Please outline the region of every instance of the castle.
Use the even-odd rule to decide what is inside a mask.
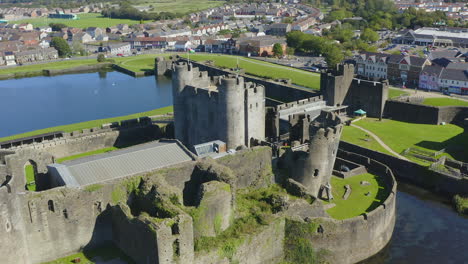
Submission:
[[[0,144],[0,263],[42,263],[80,251],[99,247],[111,243],[137,263],[280,263],[297,245],[285,243],[300,238],[312,242],[315,251],[323,253],[324,260],[333,263],[354,263],[365,259],[381,250],[390,240],[395,222],[396,183],[391,169],[381,163],[363,156],[340,150],[338,146],[344,121],[340,113],[347,110],[339,98],[331,104],[314,92],[296,88],[286,83],[262,80],[200,64],[179,60],[172,62],[161,62],[156,67],[173,71],[174,135],[162,129],[146,118],[70,133],[59,132]],[[331,174],[347,177],[369,171],[380,176],[390,193],[373,211],[345,220],[336,220],[329,217],[319,197],[332,200],[330,181]],[[109,153],[53,165],[60,158],[130,142],[135,143],[150,142]],[[193,154],[194,146],[211,141],[223,141],[232,152],[206,158]],[[39,193],[26,190],[25,164],[33,167]],[[293,101],[276,105],[270,100],[283,96]],[[351,170],[345,173],[338,168],[343,163]],[[307,230],[299,234],[290,230]],[[275,189],[276,184],[282,185],[281,190]],[[176,140],[161,140],[165,136]],[[224,151],[218,148],[212,152]]]

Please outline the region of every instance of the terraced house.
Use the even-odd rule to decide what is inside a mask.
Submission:
[[[431,63],[428,59],[424,58],[420,58],[415,56],[395,55],[390,55],[387,60],[387,77],[391,83],[396,83],[409,86],[416,86],[418,85],[420,73],[421,73],[425,66],[431,65]]]
[[[371,79],[387,79],[387,60],[390,55],[391,54],[379,53],[365,52],[360,54],[355,58],[356,64],[357,74]]]

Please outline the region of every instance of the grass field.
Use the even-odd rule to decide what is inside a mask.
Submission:
[[[391,99],[401,96],[405,95],[409,95],[409,93],[407,92],[395,89],[391,89],[390,87],[389,91],[388,98]]]
[[[449,156],[458,160],[468,162],[468,136],[463,134],[463,129],[455,125],[449,124],[443,126],[439,125],[416,124],[384,119],[383,121],[371,118],[367,118],[356,122],[356,124],[374,133],[396,152],[401,153],[406,149],[410,147],[415,147],[430,151],[438,151],[445,148]]]
[[[41,71],[44,69],[66,69],[86,65],[93,65],[98,63],[96,59],[84,59],[82,60],[69,60],[53,62],[42,64],[28,65],[12,67],[8,68],[0,69],[0,74],[10,74],[26,72],[30,72]]]
[[[111,263],[110,260],[120,259],[121,262],[117,263],[124,263],[133,264],[134,262],[122,252],[114,246],[106,246],[108,247],[97,248],[99,249],[88,250],[59,259],[53,261],[42,263],[43,264],[63,264],[78,263],[73,261],[79,258],[81,263],[85,264],[102,263]]]
[[[320,89],[320,78],[319,74],[309,72],[284,66],[280,66],[275,64],[270,63],[236,56],[224,55],[198,54],[194,54],[189,56],[191,60],[200,61],[210,60],[214,61],[215,65],[219,67],[235,68],[237,64],[237,58],[239,58],[239,67],[245,70],[246,74],[254,75],[260,77],[275,79],[291,79],[294,84],[314,89]],[[182,55],[185,57],[188,55]]]
[[[468,107],[468,101],[466,101],[455,99],[443,97],[439,98],[425,98],[423,104],[433,106],[464,106]]]
[[[156,57],[164,57],[166,58],[172,55],[170,54],[147,54],[143,55],[140,55],[128,57],[123,57],[113,58],[118,65],[125,68],[135,72],[139,72],[150,71],[154,70],[155,62]]]
[[[34,169],[33,165],[26,165],[25,168],[25,173],[27,189],[30,191],[36,191],[36,184],[32,182],[35,182],[35,178]]]
[[[332,192],[334,199],[330,202],[336,204],[336,206],[326,211],[332,217],[340,220],[354,217],[373,210],[383,202],[388,196],[389,190],[385,188],[380,177],[367,173],[365,174],[358,175],[345,179],[344,179],[333,176],[331,180]],[[349,184],[351,188],[351,193],[347,200],[343,200],[343,196],[345,192],[345,185]],[[367,186],[364,186],[359,183],[362,181],[366,181],[371,184]],[[365,194],[369,192],[371,193],[367,196]]]
[[[365,132],[357,128],[350,126],[345,126],[341,137],[341,140],[366,148],[381,152],[389,155],[393,155],[385,149],[375,140],[371,137],[370,136],[366,136]]]
[[[18,138],[32,136],[40,134],[52,132],[56,131],[60,131],[69,132],[96,127],[100,127],[102,124],[122,121],[123,120],[132,119],[140,117],[147,116],[160,115],[169,113],[173,111],[172,105],[167,107],[161,108],[145,112],[138,113],[124,116],[102,119],[95,120],[72,124],[48,128],[19,134],[7,137],[0,138],[0,142],[3,141],[10,140]]]
[[[61,163],[67,161],[75,160],[76,159],[99,154],[110,152],[116,150],[120,149],[116,147],[107,147],[109,148],[105,148],[93,151],[82,153],[75,155],[70,156],[62,158],[56,160],[56,163]]]
[[[186,13],[190,13],[207,9],[223,5],[224,3],[223,1],[197,0],[198,1],[188,0],[148,0],[144,1],[132,1],[135,7],[143,8],[141,7],[150,8],[148,12],[157,13],[161,12]]]
[[[140,20],[120,19],[113,19],[104,17],[98,13],[85,13],[81,14],[78,14],[79,20],[57,19],[51,19],[43,17],[37,18],[33,18],[15,21],[11,21],[17,24],[26,23],[30,23],[37,27],[47,26],[51,23],[61,23],[66,25],[69,27],[83,28],[92,27],[109,27],[114,26],[118,24],[128,24],[130,25],[140,23]]]

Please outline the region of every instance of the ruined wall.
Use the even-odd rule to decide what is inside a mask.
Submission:
[[[468,116],[468,107],[456,106],[445,106],[439,107],[431,106],[415,103],[396,100],[388,100],[386,104],[385,111],[386,116],[395,120],[406,122],[428,124],[439,124],[443,122],[461,125],[463,124],[463,119]]]
[[[344,153],[341,157],[355,161],[365,161],[361,164],[366,166],[368,170],[384,178],[386,183],[391,191],[390,194],[383,203],[371,212],[353,218],[342,220],[337,220],[329,218],[317,218],[313,221],[319,224],[322,228],[321,232],[312,232],[303,235],[311,241],[314,249],[321,250],[326,250],[325,258],[329,263],[346,264],[356,263],[369,257],[377,253],[388,244],[391,238],[395,223],[396,211],[395,213],[396,199],[396,182],[391,171],[388,167],[381,163],[353,153]]]
[[[354,76],[354,65],[350,64],[338,64],[336,69],[332,69],[326,72],[321,72],[320,88],[328,105],[333,106],[342,105],[344,100],[348,93],[352,81]]]
[[[250,148],[251,144],[251,140],[254,139],[262,140],[265,139],[265,134],[266,130],[265,125],[266,108],[265,103],[265,89],[263,86],[257,85],[254,83],[246,83],[245,100],[245,120],[246,140],[245,145]]]
[[[425,167],[413,162],[404,160],[382,153],[361,147],[356,145],[341,141],[340,144],[340,149],[366,156],[384,164],[391,168],[396,178],[439,193],[444,194],[451,198],[456,194],[468,194],[468,178],[460,178],[432,171],[430,171]]]

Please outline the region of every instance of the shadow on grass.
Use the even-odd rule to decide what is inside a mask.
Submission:
[[[438,151],[445,148],[445,152],[452,156],[456,160],[464,162],[468,162],[468,134],[461,133],[454,137],[442,142],[426,141],[422,141],[416,144],[416,146],[428,149],[435,151]]]
[[[374,199],[373,203],[366,209],[366,213],[370,212],[374,210],[379,206],[386,200],[390,193],[390,187],[386,182],[383,177],[374,174],[379,187],[378,186],[378,191],[375,198]]]

